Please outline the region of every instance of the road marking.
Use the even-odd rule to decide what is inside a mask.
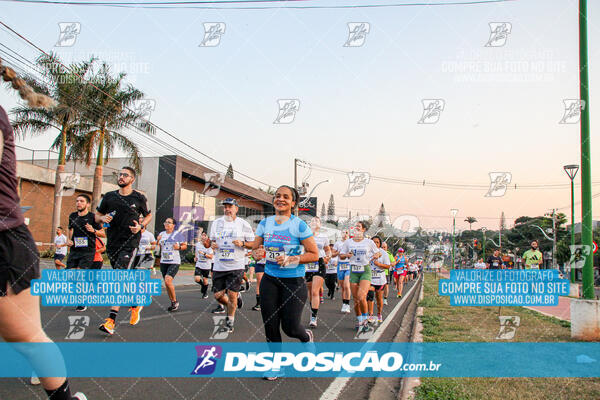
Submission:
[[[390,314],[386,317],[384,321],[378,328],[370,339],[365,343],[375,342],[379,339],[404,302],[410,297],[409,295],[417,285],[416,284],[417,281],[413,281],[416,282],[396,305]],[[320,400],[337,400],[341,393],[342,393],[345,386],[351,378],[349,377],[336,377],[334,380],[323,393],[320,398]]]

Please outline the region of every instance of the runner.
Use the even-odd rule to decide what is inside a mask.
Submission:
[[[369,319],[367,320],[372,324],[376,322],[381,324],[383,321],[382,313],[384,304],[383,301],[384,288],[387,282],[384,271],[390,268],[391,263],[387,252],[381,250],[381,257],[371,261],[372,276],[370,289],[367,295]],[[379,250],[381,248],[381,237],[376,236],[372,239]],[[378,312],[376,319],[373,314],[374,308],[374,299],[376,298]]]
[[[63,269],[67,266],[61,261],[66,257],[68,245],[67,244],[68,239],[64,234],[64,229],[60,226],[56,230],[56,236],[54,240],[55,253],[54,254],[54,261],[56,269]]]
[[[287,336],[298,339],[302,342],[313,342],[313,332],[302,327],[301,322],[302,312],[307,299],[307,290],[304,278],[305,274],[305,263],[318,262],[319,252],[310,227],[301,219],[292,214],[292,210],[297,206],[299,196],[296,190],[288,186],[282,186],[277,189],[273,199],[273,205],[275,209],[275,215],[263,219],[258,225],[253,245],[254,253],[257,258],[266,256],[265,273],[261,282],[260,295],[261,313],[264,325],[267,342],[278,343],[282,341],[280,328]],[[265,253],[257,249],[264,244]],[[271,376],[266,379],[275,380],[277,376]],[[300,254],[303,246],[305,254]]]
[[[354,302],[354,307],[357,318],[357,328],[365,332],[369,330],[367,320],[368,310],[366,298],[367,293],[371,285],[371,275],[370,261],[380,257],[382,253],[371,239],[364,238],[364,234],[368,227],[367,222],[363,221],[356,222],[353,238],[345,241],[342,247],[340,254],[340,259],[348,259],[351,267],[350,280],[352,295]]]
[[[319,258],[317,262],[307,263],[305,265],[306,272],[305,277],[307,283],[308,293],[310,297],[311,309],[311,316],[309,325],[312,329],[317,327],[317,316],[320,304],[322,302],[321,291],[323,287],[326,271],[326,265],[329,261],[331,254],[328,247],[329,241],[327,235],[320,233],[321,221],[319,217],[313,217],[310,222],[310,227],[313,233],[313,236],[319,252]]]
[[[397,252],[398,254],[394,264],[395,269],[394,272],[394,279],[397,292],[397,297],[401,298],[402,296],[403,287],[404,283],[407,278],[406,259],[404,255],[404,248],[399,248]]]
[[[157,240],[161,250],[160,270],[164,280],[167,293],[171,301],[171,305],[166,310],[172,312],[179,310],[179,303],[177,300],[173,280],[179,270],[181,259],[180,251],[185,251],[187,247],[186,237],[179,231],[175,231],[175,220],[170,217],[165,220],[164,225],[165,230],[158,235]]]
[[[208,298],[208,280],[211,270],[211,262],[214,256],[214,252],[211,246],[211,242],[206,232],[202,232],[200,239],[195,246],[195,254],[194,261],[196,262],[194,276],[195,282],[201,285],[202,299]]]
[[[6,342],[45,343],[52,343],[42,328],[40,314],[39,297],[30,295],[31,280],[40,277],[39,256],[34,239],[24,222],[24,218],[19,204],[14,133],[5,110],[0,105],[0,192],[0,335]],[[36,94],[22,79],[18,79],[14,71],[2,65],[0,59],[0,75],[22,94],[23,99],[32,107],[49,107],[54,103],[46,96]],[[39,379],[50,400],[87,400],[86,396],[80,392],[72,396],[68,380],[64,377],[41,377]],[[48,355],[37,351],[32,351],[24,346],[15,347],[35,369],[38,364],[47,360]],[[57,347],[54,347],[53,364],[56,368],[64,370],[64,360]],[[33,397],[38,397],[34,392]]]
[[[103,258],[102,254],[106,251],[106,248],[104,243],[100,237],[96,236],[95,243],[96,243],[95,248],[95,253],[94,258],[92,264],[92,269],[101,269],[103,266]]]
[[[260,245],[259,248],[259,253],[255,256],[252,257],[256,259],[260,254],[264,255],[257,260],[254,267],[255,268],[256,284],[256,305],[252,307],[252,310],[257,311],[261,311],[260,302],[260,286],[262,279],[264,275],[266,260],[264,252],[264,246]]]
[[[250,269],[251,261],[251,252],[249,251],[245,253],[244,262],[244,272],[242,276],[243,283],[240,289],[240,293],[248,291],[250,286],[250,282],[248,277],[248,273]]]
[[[156,247],[156,239],[152,233],[147,230],[143,224],[143,218],[140,218],[139,221],[142,227],[141,232],[141,236],[137,252],[135,256],[133,264],[135,268],[144,269],[152,269],[154,274],[154,261],[153,252]]]
[[[337,272],[338,284],[342,292],[342,302],[341,313],[350,313],[350,299],[351,293],[349,277],[350,277],[350,266],[348,261],[339,257],[339,253],[341,250],[344,242],[348,239],[349,235],[347,230],[342,231],[342,240],[335,243],[333,248],[332,255],[338,258],[338,268]]]
[[[249,223],[241,218],[237,217],[238,207],[237,201],[232,198],[226,198],[221,203],[225,215],[212,222],[209,236],[212,241],[212,248],[216,252],[213,271],[213,288],[215,299],[227,309],[226,325],[230,333],[234,331],[235,310],[243,305],[242,298],[239,293],[243,278],[246,249],[251,247],[254,236],[253,231]]]
[[[336,256],[332,256],[329,261],[326,268],[325,283],[328,290],[328,297],[331,301],[335,299],[335,295],[337,279],[337,266],[339,258]],[[329,252],[333,255],[333,244],[329,244]]]
[[[539,241],[535,240],[531,242],[531,249],[525,251],[522,257],[524,261],[525,269],[540,269],[540,265],[541,265],[543,261],[543,257],[542,253],[538,249],[538,242]]]
[[[389,285],[394,274],[390,272],[392,268],[387,268],[389,269],[385,269],[386,281],[386,282],[383,295],[383,303],[384,305],[388,305],[388,301],[387,300],[389,293]],[[394,262],[394,258],[392,253],[388,250],[388,246],[387,242],[383,242],[381,247],[383,251],[385,251],[388,256],[390,263],[392,266]]]
[[[81,194],[76,197],[76,211],[69,215],[68,236],[69,238],[67,244],[71,248],[67,259],[67,269],[92,269],[96,250],[96,241],[97,231],[101,236],[105,236],[100,229],[100,225],[96,222],[94,214],[89,211],[89,207],[91,200],[89,196],[85,194]],[[77,306],[75,310],[81,312],[86,310],[87,306]]]
[[[153,216],[148,209],[146,196],[133,189],[132,185],[136,178],[136,173],[132,167],[123,167],[119,173],[117,182],[120,189],[106,193],[97,208],[96,221],[103,223],[106,229],[107,241],[106,245],[107,255],[113,269],[130,269],[141,237],[141,226],[146,227]],[[102,331],[112,335],[115,329],[115,323],[120,306],[111,306],[109,316],[99,328]],[[139,323],[142,306],[132,306],[130,310],[130,324],[135,325]],[[141,214],[144,218],[141,224],[138,222]]]
[[[495,249],[493,253],[493,255],[489,256],[487,260],[486,261],[486,265],[488,269],[503,269],[502,266],[502,259],[500,256],[500,249]]]

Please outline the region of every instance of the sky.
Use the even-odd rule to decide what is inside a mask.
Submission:
[[[338,215],[376,213],[382,202],[393,219],[415,216],[424,229],[447,230],[452,228],[451,208],[459,209],[456,220],[458,230],[469,228],[464,219],[471,215],[479,220],[473,227],[497,229],[501,212],[505,213],[508,227],[521,215],[539,216],[555,207],[570,216],[570,192],[563,164],[580,163],[579,123],[559,123],[565,114],[564,100],[579,98],[577,0],[517,0],[504,3],[340,9],[154,9],[27,4],[3,1],[0,20],[47,52],[54,51],[67,63],[97,56],[117,70],[128,73],[127,79],[156,103],[150,120],[194,148],[262,182],[275,186],[293,183],[294,158],[333,169],[299,167],[298,181],[307,180],[311,188],[323,181],[314,192],[320,205],[333,194]],[[590,0],[588,17],[591,106],[598,91],[600,48],[600,3]],[[0,31],[0,57],[18,63],[4,56],[7,48],[32,62],[40,53],[1,26]],[[591,107],[592,165],[593,194],[600,192],[599,166],[600,153],[593,132],[600,119]],[[346,197],[350,171],[368,172],[372,176],[362,196]],[[81,28],[72,46],[56,46],[60,32],[59,23],[77,22]],[[509,173],[512,189],[487,196],[491,172]],[[278,100],[292,100],[299,106],[290,123],[274,123],[279,113]],[[205,36],[205,23],[218,23],[225,30],[216,46],[200,46]],[[293,5],[407,4],[403,0],[371,1],[307,1]],[[443,111],[421,122],[424,100],[441,99]],[[510,30],[505,40],[490,41],[490,23],[508,23]],[[131,133],[149,156],[169,154],[168,150]],[[25,147],[47,150],[54,133],[20,142]],[[363,23],[369,28],[363,40],[349,41],[349,23]],[[16,94],[0,89],[0,104],[8,110],[17,105]],[[424,181],[426,185],[406,185],[378,180],[374,176]],[[470,189],[429,187],[428,182],[479,185]],[[226,171],[192,150],[179,146],[184,153]],[[560,188],[517,189],[523,185],[562,184]],[[595,219],[600,219],[600,197],[593,200]],[[247,183],[265,188],[264,184],[241,179]],[[576,205],[576,221],[580,220],[581,208]],[[576,186],[575,199],[578,203],[580,188]]]

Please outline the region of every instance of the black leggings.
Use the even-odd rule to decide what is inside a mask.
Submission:
[[[295,278],[279,278],[271,276],[265,273],[260,284],[260,300],[261,312],[264,325],[267,342],[282,342],[280,327],[287,336],[298,339],[302,342],[309,342],[309,336],[305,328],[301,326],[301,317],[307,298],[307,290],[303,277]]]
[[[325,284],[329,292],[330,293],[328,293],[330,297],[334,295],[336,286],[337,278],[337,273],[334,273],[330,274],[326,274],[325,277]]]

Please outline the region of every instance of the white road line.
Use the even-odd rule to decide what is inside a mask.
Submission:
[[[391,313],[387,316],[382,324],[378,328],[373,335],[367,342],[376,342],[380,338],[387,327],[394,318],[403,303],[410,297],[409,295],[417,285],[415,280],[415,283],[402,299],[396,304]],[[336,377],[334,380],[323,393],[319,400],[337,400],[345,386],[351,378],[349,377]]]

